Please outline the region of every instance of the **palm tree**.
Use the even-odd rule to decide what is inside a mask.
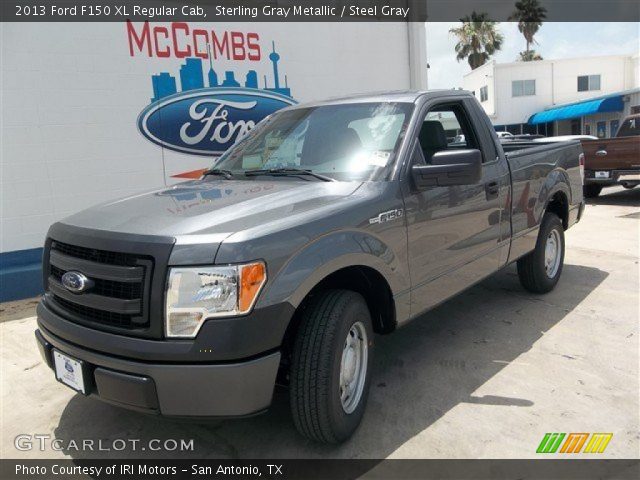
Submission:
[[[543,57],[538,53],[534,50],[527,50],[519,53],[520,59],[520,61],[530,61],[543,60]]]
[[[540,5],[538,0],[520,0],[515,3],[516,10],[510,15],[509,20],[518,22],[518,30],[524,35],[526,42],[526,51],[521,53],[521,60],[526,61],[541,59],[542,58],[535,58],[535,54],[527,54],[530,50],[531,45],[536,43],[534,37],[540,28],[546,16],[547,9]]]
[[[487,13],[477,13],[474,11],[470,16],[466,16],[460,20],[463,24],[459,27],[450,29],[449,32],[457,37],[458,42],[455,47],[457,61],[460,61],[466,58],[472,70],[477,68],[485,63],[495,52],[501,48],[504,37],[497,29],[498,22],[490,21]]]

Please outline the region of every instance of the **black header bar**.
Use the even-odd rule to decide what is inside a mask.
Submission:
[[[162,22],[189,21],[199,22],[369,22],[443,22],[456,21],[472,12],[487,13],[490,19],[496,21],[506,21],[515,9],[515,0],[246,0],[25,0],[1,0],[0,5],[2,22],[72,22],[139,21]],[[640,22],[640,3],[636,0],[540,0],[541,5],[547,10],[546,22]]]
[[[388,479],[495,480],[510,480],[521,478],[529,480],[542,479],[584,480],[599,479],[637,479],[640,475],[640,460],[556,459],[530,460],[276,460],[221,460],[203,459],[181,460],[131,460],[121,459],[99,460],[24,460],[0,459],[0,477],[4,480],[70,480],[91,478],[101,480],[139,479],[144,480],[208,480],[212,478],[273,479],[343,480],[360,478]]]

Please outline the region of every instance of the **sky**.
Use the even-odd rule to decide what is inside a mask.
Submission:
[[[547,22],[542,25],[535,38],[538,44],[532,47],[546,59],[554,59],[615,54],[637,54],[640,50],[640,23],[605,23]],[[450,28],[459,26],[461,22],[447,23],[432,23],[426,23],[427,57],[430,68],[428,74],[428,88],[454,88],[463,86],[463,75],[469,72],[470,68],[466,59],[460,62],[456,61],[454,48],[456,43],[455,38],[448,33]],[[492,57],[499,63],[516,62],[519,52],[525,50],[525,39],[519,31],[515,22],[504,22],[497,24],[504,37],[502,50]]]

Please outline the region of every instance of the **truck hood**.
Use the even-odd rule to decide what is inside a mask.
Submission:
[[[64,219],[61,223],[84,228],[132,234],[180,237],[210,236],[221,242],[228,235],[292,215],[314,210],[348,197],[359,188],[362,182],[329,182],[307,181],[291,178],[275,180],[256,181],[212,179],[196,180],[132,196],[95,206]]]

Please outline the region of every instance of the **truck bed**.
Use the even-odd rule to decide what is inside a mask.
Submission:
[[[553,143],[540,143],[528,141],[502,142],[512,178],[511,211],[513,245],[509,260],[517,258],[521,253],[531,247],[531,242],[535,240],[541,219],[546,207],[545,203],[540,201],[557,193],[551,190],[558,185],[568,185],[569,188],[561,192],[565,197],[568,210],[582,201],[582,182],[579,166],[579,156],[582,152],[580,141],[572,140]]]

